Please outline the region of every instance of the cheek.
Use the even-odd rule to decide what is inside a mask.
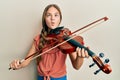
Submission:
[[[46,24],[49,25],[50,24],[50,20],[49,19],[45,19]]]

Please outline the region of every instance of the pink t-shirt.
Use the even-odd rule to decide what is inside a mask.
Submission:
[[[38,72],[40,76],[42,76],[49,77],[47,79],[49,79],[50,76],[56,78],[62,77],[62,76],[66,75],[66,66],[65,62],[67,55],[67,54],[62,53],[60,49],[58,48],[56,48],[46,53],[41,56],[42,59],[41,60],[37,66]],[[39,43],[39,41],[40,35],[36,36],[34,40],[35,42],[36,49],[39,49],[37,47]],[[48,45],[44,45],[45,47],[44,49],[42,50],[43,52],[49,49],[50,49],[50,47],[46,47],[46,46]],[[45,79],[47,78],[43,78]]]

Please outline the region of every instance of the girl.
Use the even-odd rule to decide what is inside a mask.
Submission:
[[[67,80],[66,71],[66,66],[65,62],[67,54],[64,54],[64,53],[61,49],[57,48],[54,49],[48,52],[37,58],[37,64],[38,76],[38,80]],[[30,56],[31,55],[37,51],[38,49],[41,52],[43,52],[50,48],[52,46],[48,46],[50,42],[46,40],[46,36],[52,31],[55,29],[60,28],[61,30],[61,27],[57,27],[60,25],[62,19],[62,15],[59,7],[55,4],[52,4],[48,5],[45,9],[43,13],[42,20],[42,27],[43,27],[40,35],[37,35],[34,39],[33,45],[32,46],[26,57]],[[88,57],[88,52],[85,50],[80,48],[76,48],[76,51],[69,54],[69,57],[74,68],[78,70],[81,66],[83,63],[84,58]],[[26,60],[21,63],[20,64],[20,60],[15,60],[10,63],[10,67],[15,70],[22,68],[28,65],[31,61],[32,57],[30,57],[30,58]],[[66,32],[69,30],[65,30]],[[64,29],[63,27],[62,31]]]

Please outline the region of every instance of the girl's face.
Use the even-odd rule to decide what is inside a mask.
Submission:
[[[54,7],[50,7],[47,12],[45,18],[46,23],[48,27],[48,28],[53,29],[57,27],[58,27],[58,26],[60,22],[60,14],[58,10]]]

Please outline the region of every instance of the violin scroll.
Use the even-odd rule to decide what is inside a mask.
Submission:
[[[107,74],[111,73],[112,70],[110,66],[111,65],[105,64],[109,62],[109,59],[105,59],[104,64],[98,56],[95,56],[91,58],[93,59],[93,60],[97,65],[100,69],[93,73],[96,74],[100,71],[102,70],[103,72]]]
[[[102,62],[100,58],[103,58],[105,56],[103,55],[105,54],[101,53],[100,52],[99,57],[97,56],[92,57],[94,62],[95,63],[93,63],[90,65],[89,66],[90,68],[96,64],[97,64],[97,67],[98,65],[100,69],[96,70],[94,73],[95,75],[101,71],[101,70],[107,74],[109,74],[112,70],[110,66],[111,65],[105,64],[107,63],[111,60],[107,59],[105,59],[104,63]]]
[[[102,54],[101,52],[99,55],[100,58],[103,58],[104,56],[103,52]],[[96,63],[95,62],[90,65],[89,64],[89,68],[93,67]]]

